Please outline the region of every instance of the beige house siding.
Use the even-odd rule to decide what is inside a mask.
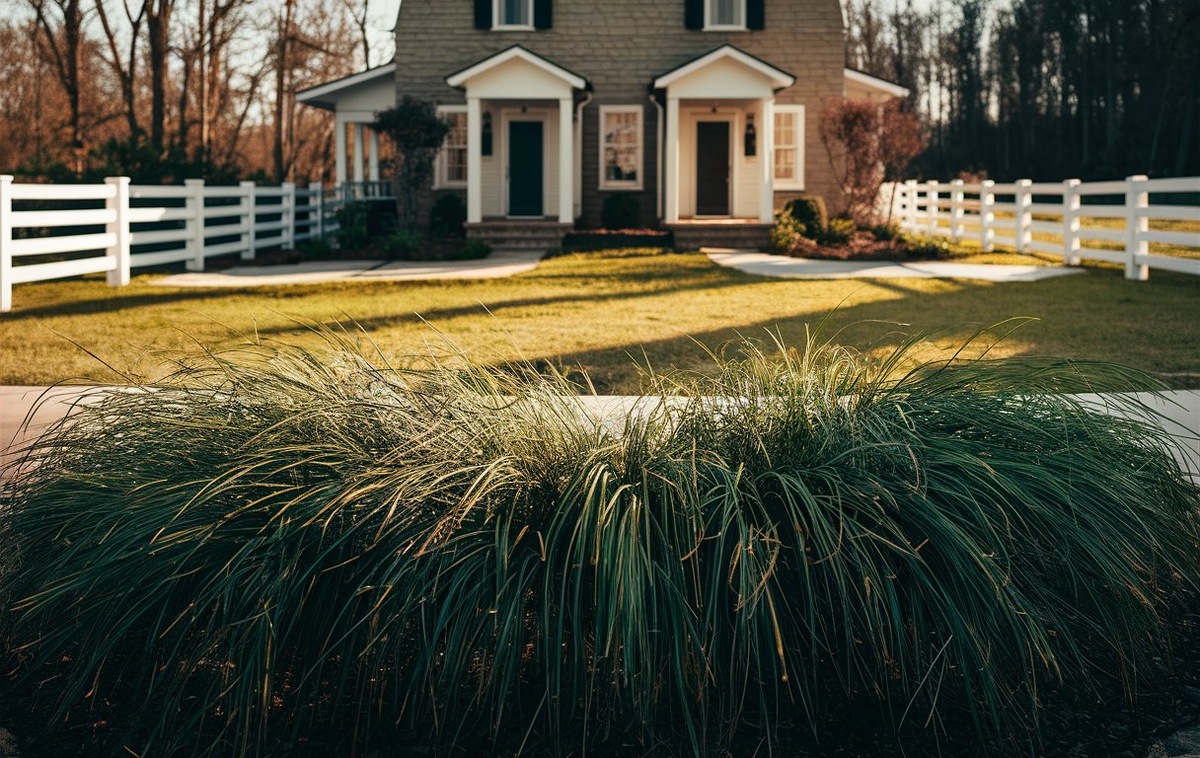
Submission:
[[[643,189],[632,193],[639,197],[642,219],[648,224],[656,218],[657,146],[660,112],[648,100],[648,86],[655,78],[727,43],[797,77],[794,85],[776,94],[776,104],[805,104],[806,190],[826,197],[831,206],[837,207],[832,171],[816,127],[824,100],[843,96],[844,38],[839,0],[766,0],[766,30],[738,32],[703,32],[684,28],[684,0],[611,0],[603,5],[567,0],[555,1],[553,29],[538,31],[487,31],[474,29],[473,3],[465,0],[403,0],[398,16],[396,35],[396,92],[444,104],[464,104],[464,93],[447,85],[444,78],[516,43],[591,81],[594,98],[584,111],[582,122],[582,217],[585,225],[599,224],[602,201],[609,191],[598,191],[598,112],[600,105],[644,105]],[[761,142],[759,156],[738,167],[736,193],[756,210],[758,202],[749,186],[762,155]],[[485,187],[502,182],[496,155],[483,161],[485,215],[497,215],[492,192]],[[737,155],[741,154],[741,131],[735,127]]]

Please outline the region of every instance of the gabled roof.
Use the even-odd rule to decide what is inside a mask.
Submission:
[[[301,90],[296,93],[296,101],[316,107],[331,110],[335,110],[337,96],[352,88],[372,83],[384,77],[393,77],[396,70],[396,62],[389,63],[332,81]]]
[[[589,83],[585,78],[526,49],[520,45],[514,45],[446,77],[445,81],[452,87],[461,87],[474,78],[510,61],[519,60],[534,66],[551,75],[562,80],[575,89],[586,89]]]
[[[653,84],[654,89],[665,89],[675,82],[716,62],[727,59],[735,61],[760,74],[770,81],[773,88],[777,90],[791,86],[797,80],[794,76],[762,60],[731,45],[727,44],[692,60],[656,78]]]
[[[895,97],[906,97],[910,96],[910,90],[900,85],[894,83],[851,68],[844,68],[844,76],[846,81],[853,82],[875,91]]]

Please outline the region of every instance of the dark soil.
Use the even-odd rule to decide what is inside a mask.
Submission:
[[[923,238],[913,239],[899,237],[879,239],[871,231],[859,230],[854,233],[846,244],[819,244],[813,240],[803,238],[789,250],[777,252],[792,257],[826,260],[889,261],[944,260],[950,258],[959,257],[950,245],[944,241]]]
[[[821,741],[812,738],[812,725],[799,706],[791,713],[782,713],[773,728],[776,744],[773,752],[762,743],[762,726],[751,714],[726,755],[776,755],[803,758],[877,758],[884,756],[995,758],[1144,758],[1153,744],[1200,720],[1200,600],[1194,597],[1170,610],[1169,656],[1148,658],[1137,671],[1133,688],[1127,689],[1117,677],[1102,677],[1094,689],[1048,684],[1031,716],[1041,733],[1019,730],[983,737],[956,703],[942,703],[939,715],[929,720],[927,712],[912,713],[901,726],[870,698],[848,703],[816,718]],[[0,676],[0,724],[17,738],[21,758],[66,758],[74,756],[128,756],[124,745],[136,746],[141,727],[128,708],[135,699],[133,691],[95,703],[72,711],[64,722],[46,725],[55,706],[55,672],[51,671],[19,686],[10,676]],[[430,746],[426,730],[385,724],[373,732],[360,756],[580,755],[581,732],[568,730],[557,740],[527,729],[516,712],[494,738],[483,727],[463,734],[451,749]],[[662,734],[650,741],[631,724],[629,734],[611,734],[594,742],[586,754],[600,758],[664,757],[690,753],[683,734]],[[286,758],[351,755],[347,729],[334,732],[313,732],[281,742],[269,754]]]

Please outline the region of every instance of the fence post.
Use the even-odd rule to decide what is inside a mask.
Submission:
[[[323,206],[324,194],[322,184],[318,182],[311,182],[308,186],[309,197],[308,206],[309,219],[308,224],[308,232],[310,239],[314,238],[319,240],[323,238]]]
[[[238,184],[242,192],[241,205],[241,212],[243,216],[246,230],[242,238],[243,248],[240,255],[242,260],[253,260],[256,256],[256,227],[257,221],[256,198],[256,184],[252,181],[243,181]]]
[[[955,243],[961,242],[964,225],[964,181],[960,179],[952,181],[952,188],[950,193],[951,205],[950,228],[951,237]]]
[[[1081,265],[1080,246],[1080,236],[1081,224],[1080,220],[1081,200],[1081,194],[1080,190],[1081,180],[1077,179],[1069,179],[1064,181],[1063,203],[1063,253],[1065,266],[1077,266]]]
[[[907,180],[905,183],[905,197],[907,202],[906,209],[906,225],[909,231],[914,232],[917,230],[917,202],[918,196],[916,180]]]
[[[1031,208],[1033,196],[1030,188],[1033,182],[1028,179],[1017,180],[1015,194],[1016,216],[1015,244],[1017,253],[1025,253],[1032,239],[1031,225],[1032,221],[1032,212]]]
[[[184,184],[187,189],[186,206],[190,210],[186,223],[188,230],[188,248],[190,252],[185,266],[188,271],[203,271],[205,266],[205,195],[204,191],[205,183],[203,179],[185,179]]]
[[[114,186],[115,192],[113,197],[106,199],[106,208],[116,213],[114,219],[106,224],[106,232],[115,236],[113,244],[107,249],[106,254],[112,261],[112,268],[107,272],[106,279],[109,286],[124,286],[130,283],[131,251],[129,212],[129,197],[130,177],[108,177],[104,180],[106,185]]]
[[[980,214],[981,224],[980,239],[981,247],[984,252],[992,252],[994,248],[995,231],[994,227],[995,215],[994,207],[995,203],[995,195],[993,188],[995,184],[994,180],[986,180],[981,183],[980,198]]]
[[[11,279],[12,267],[12,253],[11,249],[13,236],[12,213],[12,188],[14,177],[10,175],[0,175],[0,312],[9,312],[12,307],[12,283]]]
[[[1148,243],[1143,234],[1149,230],[1148,218],[1142,211],[1149,206],[1147,193],[1144,186],[1148,179],[1146,175],[1135,175],[1127,178],[1127,184],[1125,205],[1126,219],[1126,279],[1145,281],[1149,276],[1149,267],[1143,262],[1148,252]]]
[[[281,209],[281,220],[284,224],[281,239],[281,247],[285,250],[293,250],[295,245],[296,219],[296,185],[292,182],[284,182],[282,186]]]
[[[927,190],[926,195],[926,204],[928,231],[929,235],[936,235],[939,227],[939,201],[940,195],[939,186],[939,182],[935,180],[929,180],[926,185]]]

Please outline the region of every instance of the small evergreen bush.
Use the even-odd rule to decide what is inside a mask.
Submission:
[[[770,248],[775,252],[794,253],[805,248],[810,240],[807,235],[807,227],[795,217],[791,203],[787,203],[784,208],[776,212],[774,224],[771,230]]]
[[[635,195],[624,192],[607,194],[604,199],[602,209],[602,224],[607,229],[633,229],[641,226],[639,200]]]
[[[368,228],[368,209],[365,203],[354,202],[345,204],[335,212],[335,216],[339,225],[337,233],[338,246],[341,251],[361,251],[367,247],[370,239]]]
[[[839,246],[849,244],[856,230],[856,224],[852,219],[844,218],[834,218],[822,229],[816,235],[817,242],[822,245]]]
[[[829,222],[828,214],[824,200],[821,196],[803,196],[791,200],[785,205],[785,209],[790,210],[792,215],[798,223],[803,225],[807,231],[807,236],[814,239],[826,228]]]
[[[445,193],[440,195],[433,205],[430,212],[430,233],[435,236],[450,237],[462,237],[465,233],[464,226],[467,219],[467,209],[462,197],[456,193]]]
[[[946,260],[961,257],[961,253],[957,251],[951,241],[946,238],[929,235],[903,234],[900,238],[907,257],[916,260]]]
[[[420,251],[422,240],[421,235],[414,230],[399,228],[393,230],[390,234],[377,240],[375,247],[386,259],[393,260],[399,259],[404,260],[411,259]]]
[[[492,250],[489,244],[483,240],[471,238],[463,240],[455,249],[453,258],[457,260],[472,260],[484,258],[491,254]]]

